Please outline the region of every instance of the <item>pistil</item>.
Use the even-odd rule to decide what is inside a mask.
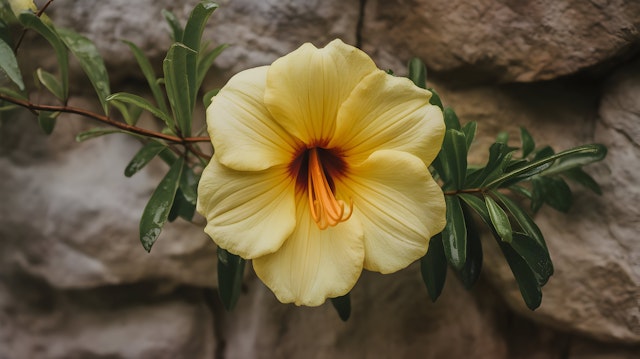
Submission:
[[[307,188],[309,199],[309,204],[312,217],[320,229],[325,229],[330,226],[334,226],[341,222],[348,220],[351,216],[353,203],[350,203],[348,213],[345,213],[345,202],[336,198],[330,185],[323,167],[320,158],[317,148],[310,148],[308,154],[308,184]]]

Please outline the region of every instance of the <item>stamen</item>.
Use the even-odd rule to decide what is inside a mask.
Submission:
[[[330,186],[320,160],[317,148],[313,148],[309,150],[308,175],[308,187],[309,205],[312,217],[320,229],[325,229],[329,226],[334,226],[349,219],[353,211],[353,204],[350,200],[349,211],[345,214],[345,202],[341,200],[336,199]]]

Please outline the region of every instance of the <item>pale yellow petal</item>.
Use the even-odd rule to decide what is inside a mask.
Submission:
[[[406,152],[384,150],[373,153],[365,162],[351,168],[347,177],[336,180],[337,196],[353,200],[353,214],[351,220],[356,219],[361,223],[364,231],[365,257],[364,268],[383,273],[389,273],[402,269],[423,256],[426,252],[429,240],[432,236],[442,231],[445,224],[445,204],[443,192],[431,176],[425,164],[418,158]]]
[[[430,92],[416,87],[409,79],[391,76],[380,70],[363,79],[340,109],[335,135],[329,147],[338,147],[354,162],[364,161],[374,151],[385,149],[405,151],[421,158],[425,164],[430,164],[437,155],[441,147],[445,128],[442,112],[438,107],[429,104]]]
[[[209,133],[219,161],[226,166],[238,170],[262,170],[272,166],[286,163],[292,159],[296,149],[300,146],[299,141],[285,131],[279,123],[274,119],[266,108],[263,101],[268,67],[261,67],[243,71],[234,76],[213,99],[207,110],[207,121]]]
[[[365,76],[377,69],[372,60],[363,52],[338,40],[334,40],[324,48],[318,49],[307,43],[291,53],[275,61],[269,68],[265,101],[270,111],[288,131],[308,144],[315,145],[329,140],[334,131],[337,112],[350,93]]]
[[[205,231],[219,246],[244,258],[249,259],[271,253],[279,249],[286,238],[290,236],[295,226],[295,181],[289,177],[287,169],[280,166],[261,171],[242,172],[230,169],[218,163],[215,156],[205,169],[199,182],[198,193],[197,211],[207,219]]]
[[[282,303],[293,303],[297,305],[318,306],[328,298],[344,295],[350,291],[357,281],[362,271],[364,252],[361,225],[356,221],[350,220],[321,231],[311,217],[306,196],[300,196],[297,207],[298,224],[294,232],[277,252],[252,260],[256,274],[274,293]]]

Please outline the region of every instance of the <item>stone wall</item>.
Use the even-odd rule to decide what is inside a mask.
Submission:
[[[231,313],[223,311],[216,294],[215,246],[198,226],[178,220],[166,228],[150,255],[139,245],[137,221],[148,197],[166,168],[156,162],[130,179],[121,172],[140,145],[136,140],[118,134],[77,144],[72,137],[94,125],[76,116],[63,116],[52,136],[43,136],[29,112],[17,112],[3,117],[0,129],[0,359],[47,358],[492,358],[639,358],[640,354],[640,150],[640,2],[619,0],[566,1],[446,0],[268,0],[222,0],[204,35],[214,43],[231,42],[207,80],[206,89],[222,85],[233,73],[270,62],[308,41],[320,46],[337,37],[364,48],[380,66],[404,75],[406,61],[415,54],[427,63],[432,84],[463,121],[478,121],[480,133],[474,148],[479,161],[497,131],[506,128],[516,137],[520,126],[526,126],[538,141],[561,149],[588,142],[602,142],[610,148],[607,160],[588,169],[603,187],[602,196],[574,187],[575,206],[568,215],[544,208],[536,217],[548,242],[557,271],[545,287],[542,306],[533,313],[525,309],[509,269],[490,241],[484,244],[486,257],[481,279],[472,291],[466,291],[452,274],[438,303],[430,303],[416,265],[388,277],[366,272],[352,292],[353,312],[347,324],[340,321],[329,303],[315,309],[281,304],[249,271],[238,307]],[[75,28],[96,42],[110,69],[113,91],[144,89],[133,58],[119,39],[128,39],[139,45],[159,67],[170,40],[159,10],[168,8],[184,19],[193,4],[166,0],[102,1],[56,0],[48,11],[57,24]],[[45,44],[29,33],[21,53],[24,62],[36,57],[51,66],[55,59]],[[95,109],[97,101],[81,88],[88,84],[80,75],[74,79],[72,105]]]

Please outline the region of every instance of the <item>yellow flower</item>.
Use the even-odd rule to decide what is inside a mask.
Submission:
[[[320,305],[328,298],[344,295],[353,288],[363,269],[385,273],[401,270],[426,253],[430,237],[440,232],[445,226],[445,206],[443,192],[430,175],[428,167],[439,151],[444,133],[443,117],[439,108],[429,104],[430,92],[416,87],[408,79],[391,76],[378,69],[365,53],[336,39],[324,48],[318,49],[308,43],[270,65],[246,70],[235,75],[213,100],[207,111],[207,125],[216,153],[201,176],[197,211],[207,218],[206,231],[219,246],[246,259],[252,259],[255,273],[275,294],[281,302],[313,306]]]
[[[37,12],[37,8],[33,0],[9,0],[9,4],[13,13],[17,17],[24,11],[30,10],[34,12]]]

